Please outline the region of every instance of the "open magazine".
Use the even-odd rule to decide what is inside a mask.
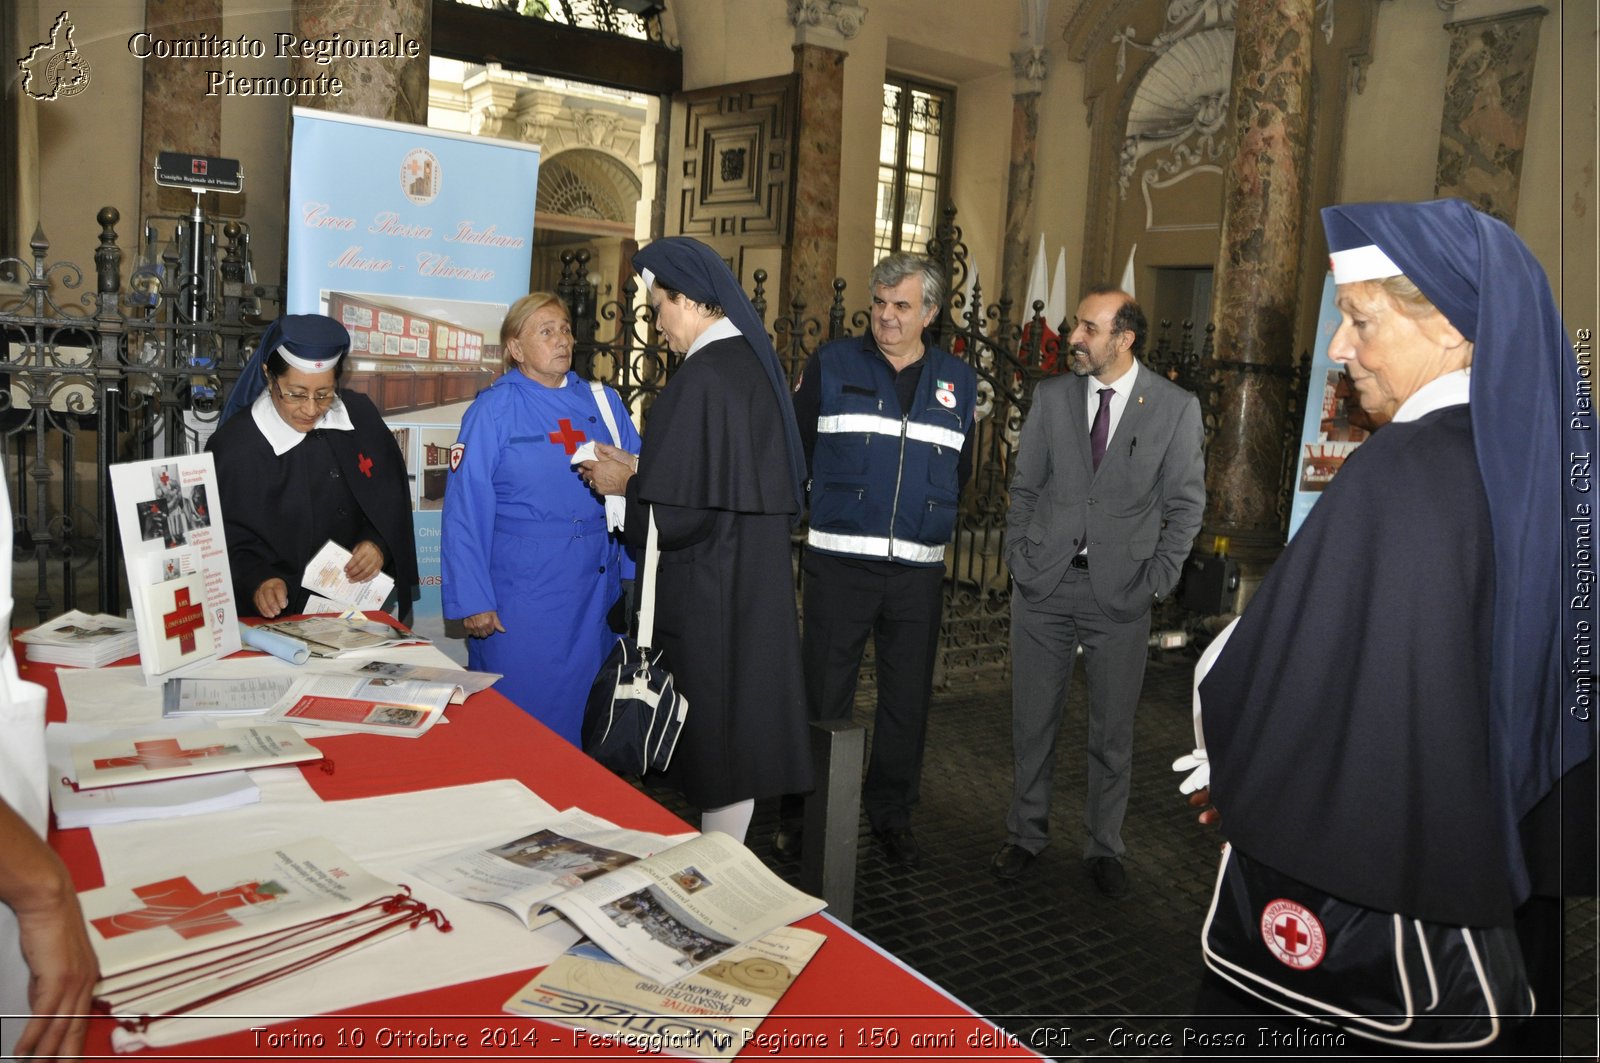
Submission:
[[[547,904],[550,900],[588,880],[669,847],[681,839],[623,829],[574,807],[549,818],[514,837],[487,847],[475,846],[410,868],[420,878],[459,897],[502,907],[532,930],[559,920],[561,914]]]
[[[598,1041],[622,1040],[648,1051],[660,1050],[700,1059],[731,1059],[752,1041],[754,1033],[825,941],[824,935],[798,927],[780,927],[746,945],[730,950],[709,966],[670,985],[661,985],[622,966],[588,941],[581,942],[546,967],[504,1005],[506,1011],[545,1019],[592,1032]]]
[[[651,855],[628,861],[618,843],[604,847],[616,853],[608,857],[585,839],[539,837],[537,832],[528,836],[533,866],[549,861],[545,868],[525,875],[526,887],[493,900],[529,923],[548,904],[609,954],[639,974],[666,985],[713,963],[730,950],[823,909],[824,902],[792,888],[763,865],[749,850],[722,833],[704,834]],[[475,886],[485,884],[482,867],[458,854],[413,871],[456,895],[470,896],[460,884],[436,877],[441,863]],[[572,883],[567,888],[548,894],[553,870]],[[516,910],[527,898],[527,915]]]
[[[305,643],[314,657],[337,657],[349,652],[375,650],[403,644],[426,643],[428,639],[399,626],[357,615],[349,617],[308,617],[298,620],[276,621],[265,623],[259,626]]]

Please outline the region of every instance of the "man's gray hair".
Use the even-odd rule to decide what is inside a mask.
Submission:
[[[874,291],[879,285],[892,288],[913,274],[919,274],[921,278],[924,310],[940,306],[944,297],[944,280],[939,266],[926,256],[905,252],[895,252],[883,258],[872,270],[870,282]]]

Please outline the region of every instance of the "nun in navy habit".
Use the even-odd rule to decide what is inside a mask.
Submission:
[[[353,552],[344,575],[359,583],[384,570],[396,579],[397,614],[408,618],[418,585],[410,496],[403,456],[374,405],[365,395],[338,387],[350,341],[344,326],[324,314],[287,315],[271,323],[235,386],[207,449],[214,454],[238,614],[270,618],[304,611],[310,592],[301,586],[305,566],[330,539]]]
[[[1592,587],[1593,488],[1573,476],[1570,455],[1592,452],[1593,411],[1544,272],[1510,228],[1456,199],[1415,204],[1358,204],[1323,210],[1342,320],[1328,351],[1349,372],[1365,410],[1390,421],[1349,457],[1252,599],[1199,690],[1214,802],[1224,834],[1247,857],[1352,904],[1456,927],[1519,927],[1541,1013],[1559,1008],[1559,989],[1545,984],[1550,929],[1525,932],[1529,897],[1594,889],[1593,667],[1573,655],[1597,622]],[[1567,816],[1567,882],[1558,858],[1561,816]]]
[[[602,459],[584,464],[583,475],[603,494],[624,494],[629,505],[624,532],[631,543],[644,545],[649,511],[654,511],[662,552],[656,587],[656,642],[689,704],[688,717],[665,780],[703,810],[702,829],[723,831],[743,841],[754,799],[811,789],[809,749],[800,662],[790,532],[801,510],[805,466],[785,379],[764,328],[724,262],[709,247],[686,237],[655,240],[632,260],[644,280],[658,332],[683,359],[650,409],[635,476],[625,454],[601,446]]]

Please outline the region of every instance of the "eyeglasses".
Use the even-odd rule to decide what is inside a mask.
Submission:
[[[285,392],[277,383],[273,381],[272,388],[278,399],[287,405],[303,407],[308,403],[312,404],[318,409],[329,409],[337,400],[337,393],[333,391],[320,391],[315,393],[297,392]]]

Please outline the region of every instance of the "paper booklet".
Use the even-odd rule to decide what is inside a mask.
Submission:
[[[486,847],[476,846],[408,868],[415,876],[461,898],[502,907],[533,930],[562,918],[546,902],[580,883],[676,844],[683,839],[623,829],[574,807],[553,815],[506,840]]]
[[[358,616],[350,617],[308,617],[300,620],[274,621],[259,626],[306,643],[313,657],[335,657],[349,652],[373,650],[406,644],[429,643],[429,639],[398,626]]]
[[[706,968],[666,986],[632,972],[586,940],[558,958],[504,1004],[508,1013],[527,1015],[590,1031],[599,1039],[614,1040],[699,1059],[731,1059],[739,1053],[825,941],[825,936],[799,927],[782,927],[727,953]]]
[[[283,724],[258,727],[196,730],[76,743],[70,748],[78,789],[86,789],[209,774],[249,768],[300,763],[321,759],[324,754],[301,738],[292,727]]]
[[[260,790],[244,769],[202,776],[84,790],[74,789],[75,771],[70,747],[75,742],[122,737],[139,737],[144,733],[130,730],[108,733],[104,727],[80,724],[49,723],[45,730],[45,739],[50,801],[58,829],[192,815],[244,806],[260,801]]]
[[[417,738],[438,722],[448,704],[463,700],[461,688],[449,683],[431,683],[364,672],[320,672],[303,676],[244,676],[227,679],[172,679],[162,690],[162,717],[259,715],[266,721]]]
[[[351,582],[343,573],[352,556],[351,551],[330,540],[324,545],[307,565],[302,576],[302,586],[319,598],[340,607],[352,607],[363,610],[378,610],[383,608],[394,589],[394,578],[381,571],[370,580],[360,583]],[[324,611],[307,606],[306,613]]]
[[[72,610],[18,636],[18,641],[24,644],[26,659],[36,663],[77,667],[100,667],[138,653],[138,636],[135,621],[104,614],[89,614],[76,610]]]
[[[549,830],[529,834],[522,866],[539,869],[542,884],[529,875],[504,873],[500,884],[489,874],[500,869],[463,854],[411,870],[457,895],[466,882],[487,890],[498,886],[507,892],[494,900],[529,923],[542,912],[532,906],[541,903],[555,909],[615,959],[647,978],[667,985],[713,963],[730,950],[823,909],[824,901],[795,890],[764,866],[747,848],[720,832],[704,834],[632,862]],[[578,880],[540,901],[532,895],[556,880],[552,870]],[[453,883],[435,877],[442,862],[460,881]],[[515,853],[516,841],[497,848]],[[614,838],[607,848],[625,852]],[[527,899],[527,914],[517,910]]]
[[[109,469],[143,672],[148,683],[189,670],[241,648],[213,455],[197,454],[112,465]]]
[[[449,928],[441,913],[409,898],[408,892],[366,872],[326,839],[314,838],[276,848],[177,869],[168,877],[116,883],[78,895],[102,977],[95,987],[95,1003],[130,1031],[143,1031],[153,1022],[206,1009],[249,1012],[249,990],[320,963],[333,962],[355,949],[426,924]]]

